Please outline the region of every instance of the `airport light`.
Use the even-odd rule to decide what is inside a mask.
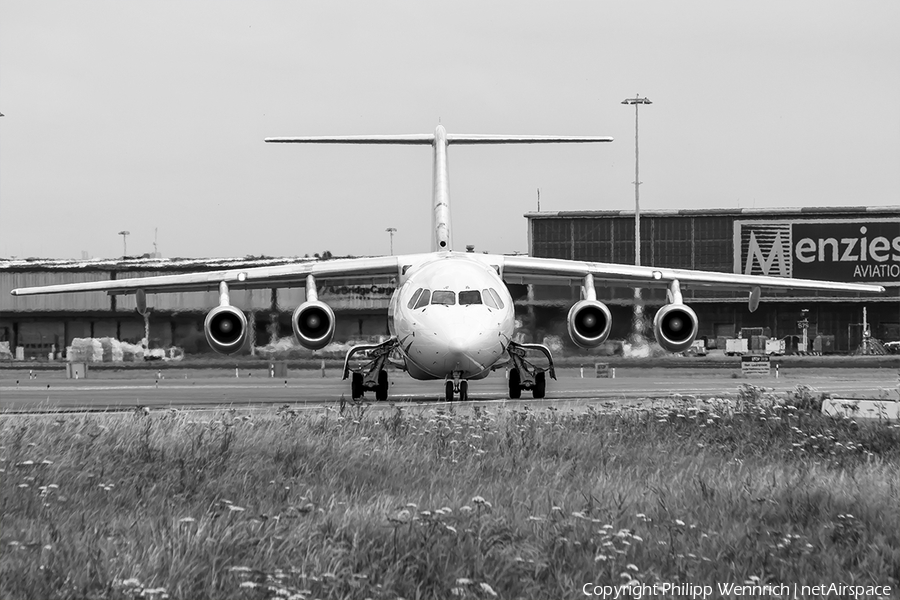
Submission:
[[[119,232],[118,231],[118,235],[122,235],[123,237],[123,258],[128,256],[127,255],[127,236],[130,235],[130,231],[124,230]]]
[[[390,227],[385,230],[385,231],[389,233],[390,237],[390,255],[393,255],[393,239],[394,233],[398,230],[394,227]]]
[[[634,105],[635,109],[635,177],[634,181],[635,189],[635,266],[641,266],[641,242],[640,219],[639,187],[641,183],[639,177],[639,106],[643,104],[648,105],[652,103],[648,98],[642,98],[637,93],[634,98],[624,99],[621,104]],[[644,324],[641,289],[637,286],[634,290],[634,312],[633,319],[634,339],[635,345],[645,345],[643,332]]]
[[[653,103],[648,99],[636,95],[636,97],[623,100],[621,104],[634,105],[635,109],[635,178],[634,182],[635,188],[635,265],[639,266],[641,264],[640,219],[639,186],[641,183],[639,177],[639,139],[638,135],[639,129],[639,107],[642,103],[648,105]]]

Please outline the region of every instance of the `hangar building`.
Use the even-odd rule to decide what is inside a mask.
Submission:
[[[784,292],[764,295],[756,313],[748,312],[748,297],[730,292],[686,290],[684,300],[695,309],[700,322],[699,338],[735,337],[743,327],[763,327],[772,338],[798,334],[798,324],[806,308],[810,340],[819,334],[834,336],[833,352],[853,352],[862,340],[863,306],[873,336],[884,341],[900,340],[900,206],[883,208],[849,207],[831,208],[666,210],[641,212],[641,263],[654,266],[885,285],[887,292],[879,297],[869,294],[818,293],[798,295]],[[533,256],[634,264],[635,211],[527,212],[529,253]],[[580,297],[578,289],[536,287],[528,303],[533,307],[538,334],[553,333],[565,338],[564,325],[567,308]],[[598,281],[598,298],[609,305],[613,314],[612,339],[626,338],[630,329],[633,292],[628,289],[600,289]],[[666,302],[664,290],[643,291],[649,315]]]

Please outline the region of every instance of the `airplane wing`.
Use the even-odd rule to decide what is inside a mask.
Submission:
[[[883,286],[739,274],[608,263],[603,263],[523,256],[502,256],[502,272],[504,280],[508,283],[524,284],[581,285],[586,274],[592,274],[607,285],[626,287],[667,287],[674,281],[678,281],[682,289],[699,288],[714,290],[744,290],[752,292],[756,289],[781,289],[880,293],[885,291]]]
[[[12,290],[11,294],[15,296],[77,292],[105,291],[111,294],[135,294],[139,289],[147,293],[187,292],[196,291],[216,291],[221,281],[227,283],[229,288],[234,290],[279,287],[305,287],[307,276],[312,275],[318,280],[326,280],[333,285],[342,285],[367,281],[382,281],[399,277],[400,256],[384,256],[380,257],[306,261],[280,265],[167,275],[21,288]]]

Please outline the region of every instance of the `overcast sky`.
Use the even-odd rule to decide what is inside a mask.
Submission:
[[[440,121],[451,133],[607,135],[617,138],[609,145],[451,147],[450,156],[454,247],[503,252],[527,250],[525,212],[537,209],[537,189],[541,188],[541,210],[634,209],[634,109],[620,102],[639,93],[653,101],[640,112],[641,202],[646,209],[817,206],[884,206],[900,204],[900,4],[894,0],[863,2],[442,2],[37,2],[1,0],[0,11],[0,175],[0,257],[110,257],[122,254],[121,230],[129,230],[128,254],[152,252],[155,227],[163,256],[292,256],[329,250],[336,255],[387,254],[387,227],[395,227],[395,253],[428,251],[430,236],[431,151],[424,147],[265,145],[265,136],[430,133]]]

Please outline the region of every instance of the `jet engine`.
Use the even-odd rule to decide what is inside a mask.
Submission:
[[[224,354],[233,354],[241,349],[247,336],[248,326],[247,320],[242,311],[230,305],[225,304],[213,308],[208,314],[204,323],[205,336],[209,344],[216,352]]]
[[[653,328],[657,342],[665,349],[671,352],[680,352],[690,348],[696,337],[698,330],[698,320],[694,311],[686,305],[679,303],[672,303],[664,306],[655,314]]]
[[[295,337],[304,348],[315,350],[323,348],[332,341],[335,331],[335,318],[333,310],[326,304],[317,300],[304,302],[292,314],[292,326]]]
[[[583,348],[593,348],[604,342],[609,336],[612,320],[610,311],[606,305],[596,300],[585,299],[574,304],[569,311],[567,319],[567,326],[570,337],[575,344]]]

